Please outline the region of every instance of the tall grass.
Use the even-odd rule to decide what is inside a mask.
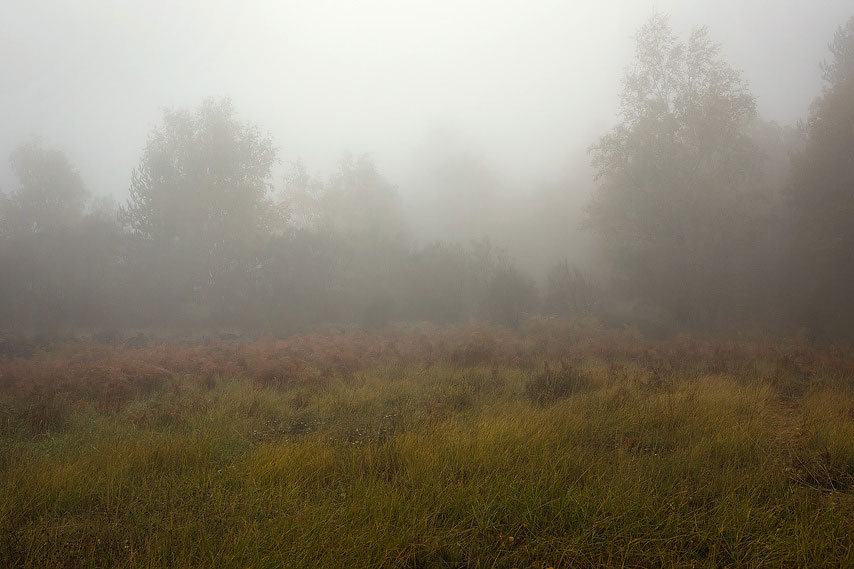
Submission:
[[[156,346],[139,351],[86,346],[0,364],[0,370],[17,374],[0,392],[4,421],[0,438],[0,567],[843,567],[854,566],[854,399],[848,358],[804,347],[713,344],[685,338],[658,343],[603,336],[593,341],[556,335],[533,331],[516,338],[480,331],[450,343],[447,331],[437,331],[407,353],[410,339],[398,333],[369,339],[294,340],[300,348],[272,344],[191,348]],[[350,341],[378,346],[377,353],[350,359]],[[88,377],[85,369],[120,370]]]

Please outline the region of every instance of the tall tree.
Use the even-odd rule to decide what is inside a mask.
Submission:
[[[832,57],[829,61],[825,62],[821,65],[823,72],[823,77],[827,87],[845,84],[854,79],[854,16],[852,16],[845,25],[841,26],[836,32],[832,41],[829,45]]]
[[[800,309],[799,321],[819,333],[849,332],[854,316],[854,299],[851,294],[854,283],[854,16],[844,26],[839,28],[830,47],[832,58],[823,65],[825,83],[823,92],[813,104],[807,126],[807,148],[793,159],[789,188],[793,243],[792,280],[799,284],[795,306]]]
[[[18,147],[11,155],[10,161],[19,185],[7,200],[0,198],[0,320],[4,328],[46,329],[64,325],[84,326],[108,322],[115,324],[127,303],[120,295],[122,244],[123,235],[115,222],[115,212],[106,207],[104,198],[88,203],[90,211],[86,213],[89,194],[80,176],[63,152],[44,146],[39,140],[32,140]]]
[[[242,310],[251,295],[247,283],[251,280],[252,268],[258,264],[258,252],[273,230],[282,225],[281,210],[271,198],[272,168],[276,160],[276,150],[270,137],[262,133],[257,126],[238,121],[230,100],[207,99],[196,111],[164,111],[162,123],[150,135],[138,167],[133,171],[129,199],[119,211],[119,219],[140,238],[133,242],[134,289],[140,293],[140,300],[160,313],[197,322],[227,322]]]
[[[80,221],[83,215],[89,194],[78,172],[73,168],[65,154],[59,150],[45,147],[40,140],[34,139],[19,146],[11,154],[9,159],[12,171],[19,183],[9,198],[0,204],[5,210],[3,217],[7,232],[37,233],[71,226]]]
[[[396,187],[384,179],[369,156],[353,157],[347,154],[340,160],[337,170],[325,181],[310,177],[301,161],[294,164],[286,179],[285,196],[293,222],[298,227],[319,231],[334,231],[349,236],[400,243],[408,239],[409,230]]]
[[[705,28],[694,30],[686,42],[678,38],[664,16],[654,15],[636,35],[636,60],[624,78],[620,100],[621,122],[592,148],[592,160],[599,185],[590,209],[591,219],[613,261],[617,273],[632,295],[663,309],[681,325],[702,326],[719,324],[737,292],[736,251],[749,240],[752,199],[748,189],[761,157],[747,134],[747,126],[755,114],[755,102],[740,74],[722,59],[719,46],[711,41]]]
[[[120,212],[121,219],[138,234],[147,238],[170,241],[192,240],[211,247],[242,240],[271,230],[280,219],[278,210],[270,198],[271,184],[271,171],[276,159],[276,150],[270,137],[263,135],[256,126],[239,122],[230,101],[208,99],[194,112],[183,110],[163,112],[163,123],[151,133],[139,165],[133,172],[129,199]]]

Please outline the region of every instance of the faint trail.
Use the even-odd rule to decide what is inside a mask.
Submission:
[[[806,431],[801,405],[792,398],[782,398],[774,404],[779,427],[775,436],[786,476],[791,483],[799,486],[817,489],[823,492],[844,495],[850,493],[851,485],[850,476],[832,467],[829,452],[819,453],[809,448],[805,439]]]
[[[778,422],[777,437],[781,443],[791,445],[801,438],[803,431],[802,418],[800,405],[791,399],[784,399],[780,398],[771,406]]]
[[[802,439],[804,431],[801,407],[794,398],[778,395],[769,407],[775,418],[777,425],[774,435],[774,443],[778,450],[783,467],[787,477],[792,483],[803,484],[803,466],[800,462]]]

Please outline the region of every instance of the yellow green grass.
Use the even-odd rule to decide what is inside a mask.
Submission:
[[[854,567],[854,393],[843,381],[812,379],[793,395],[761,373],[721,374],[686,370],[663,373],[626,362],[617,365],[589,358],[555,371],[442,363],[381,366],[338,376],[325,383],[262,387],[241,376],[220,376],[213,381],[181,376],[113,410],[83,400],[70,401],[62,423],[44,429],[22,419],[12,394],[1,400],[8,417],[0,433],[0,567],[409,567]]]

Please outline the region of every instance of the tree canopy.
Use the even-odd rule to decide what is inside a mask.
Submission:
[[[195,112],[164,110],[162,124],[151,133],[139,165],[133,172],[129,199],[120,212],[122,221],[143,237],[164,240],[194,240],[210,246],[240,240],[268,231],[281,222],[281,213],[270,199],[272,168],[276,160],[276,150],[270,137],[262,134],[256,126],[238,122],[231,101],[208,99]]]
[[[830,331],[836,328],[846,328],[854,314],[854,301],[850,295],[854,283],[854,159],[854,17],[838,30],[830,47],[832,58],[822,66],[826,83],[824,91],[814,102],[807,125],[807,145],[803,152],[795,156],[789,184],[791,232],[794,244],[791,268],[793,278],[799,285],[796,295],[799,299],[800,319],[815,331]]]
[[[70,226],[78,222],[84,213],[89,194],[77,170],[73,168],[64,152],[46,146],[37,138],[18,146],[10,155],[10,166],[19,184],[8,199],[0,204],[6,211],[2,217],[7,232],[37,233]]]
[[[318,180],[309,175],[303,163],[295,162],[286,178],[285,199],[291,219],[296,226],[317,231],[334,231],[353,236],[369,237],[375,240],[401,241],[407,239],[409,232],[396,187],[390,183],[381,175],[373,161],[367,156],[354,157],[346,154],[339,162],[337,170],[326,180]]]
[[[841,26],[836,32],[832,41],[829,46],[833,58],[822,64],[823,77],[828,86],[840,85],[854,79],[854,16],[852,16],[845,25]]]
[[[729,282],[734,271],[728,269],[731,252],[748,239],[750,203],[748,184],[760,158],[746,131],[755,114],[755,102],[740,74],[722,59],[719,46],[711,41],[705,28],[696,29],[685,42],[676,36],[665,17],[656,14],[636,35],[636,62],[626,73],[620,98],[621,122],[592,147],[593,164],[599,185],[590,209],[591,219],[611,256],[618,274],[636,297],[661,307],[683,324],[708,323],[733,292]]]

